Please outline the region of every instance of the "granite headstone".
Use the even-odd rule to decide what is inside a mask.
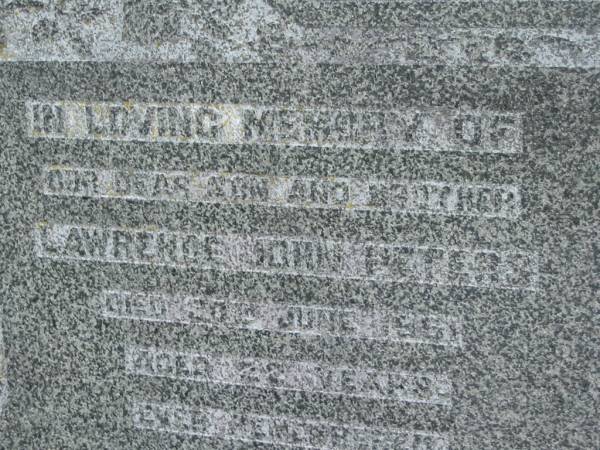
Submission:
[[[0,226],[0,449],[98,448],[507,449],[600,449],[600,234],[600,1],[223,0],[4,0],[0,2]]]

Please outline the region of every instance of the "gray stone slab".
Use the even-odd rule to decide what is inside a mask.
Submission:
[[[424,2],[247,2],[110,2],[7,1],[0,3],[2,51],[0,66],[1,193],[0,448],[304,448],[337,449],[380,448],[457,449],[598,448],[600,217],[600,132],[597,1]]]

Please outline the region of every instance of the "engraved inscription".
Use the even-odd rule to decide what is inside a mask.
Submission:
[[[294,275],[327,278],[373,280],[407,283],[466,286],[508,289],[537,290],[538,264],[536,255],[522,252],[416,246],[400,244],[359,243],[340,241],[307,239],[295,237],[253,236],[202,234],[194,234],[152,229],[105,228],[67,224],[39,224],[33,229],[36,254],[40,257],[61,260],[95,261],[111,263],[140,264],[192,267],[212,270]]]
[[[102,316],[106,318],[189,324],[200,324],[216,328],[256,330],[292,334],[303,336],[326,336],[450,346],[462,346],[462,326],[458,320],[434,315],[416,315],[362,308],[340,308],[300,305],[262,304],[254,302],[244,302],[187,296],[174,296],[161,293],[153,293],[118,291],[103,291],[99,299]]]
[[[309,362],[270,359],[248,358],[233,358],[216,355],[168,351],[151,348],[127,348],[125,358],[126,371],[131,374],[155,377],[162,377],[226,385],[254,387],[277,390],[329,394],[355,398],[388,400],[445,405],[451,405],[451,384],[447,377],[442,375],[416,374],[331,366]]]
[[[272,107],[228,104],[154,103],[125,102],[121,103],[78,102],[59,101],[55,102],[28,102],[29,121],[29,136],[39,138],[49,138],[186,143],[191,142],[222,144],[261,144],[295,146],[341,147],[369,149],[383,148],[439,152],[449,151],[487,153],[516,153],[522,151],[522,115],[518,113],[506,113],[483,111],[434,110],[402,110],[328,109]]]
[[[260,443],[282,447],[288,447],[308,449],[339,450],[374,448],[391,448],[399,450],[448,450],[447,435],[433,433],[406,431],[377,427],[364,427],[314,420],[302,419],[286,416],[271,416],[252,414],[240,414],[212,408],[192,409],[179,405],[141,402],[137,402],[132,405],[130,412],[133,427],[137,429],[217,438],[248,443]]]
[[[429,182],[408,182],[358,179],[339,177],[284,177],[241,174],[228,174],[213,172],[195,173],[179,171],[137,171],[89,169],[70,167],[47,167],[44,171],[44,191],[45,195],[103,198],[119,198],[128,200],[252,204],[270,206],[340,209],[344,211],[355,210],[374,210],[431,214],[515,218],[519,216],[521,208],[521,195],[519,187],[512,185]]]

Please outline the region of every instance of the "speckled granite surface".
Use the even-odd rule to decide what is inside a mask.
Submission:
[[[2,2],[1,6],[0,119],[1,227],[0,448],[317,448],[600,449],[599,403],[600,123],[597,2],[334,2],[226,1],[216,12],[210,2],[89,2]]]

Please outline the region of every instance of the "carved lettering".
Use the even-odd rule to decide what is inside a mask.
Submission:
[[[253,387],[286,391],[298,391],[329,394],[360,398],[390,400],[414,403],[423,403],[445,405],[450,405],[451,382],[444,375],[401,373],[357,368],[328,366],[316,363],[254,358],[233,358],[204,354],[167,351],[151,348],[128,348],[125,355],[127,372],[136,375],[182,379],[219,384]]]
[[[516,153],[522,150],[522,119],[520,113],[502,113],[486,111],[463,112],[443,109],[393,111],[301,108],[295,109],[231,104],[209,105],[187,103],[169,104],[129,102],[124,103],[76,102],[61,101],[47,104],[28,102],[30,117],[30,136],[36,138],[50,138],[163,142],[194,142],[232,144],[252,144],[293,146],[338,147],[369,149],[386,148],[407,151],[499,153]]]
[[[416,449],[431,450],[448,450],[447,435],[434,433],[407,431],[378,427],[365,427],[314,420],[301,419],[285,416],[270,416],[251,414],[240,414],[217,409],[193,409],[179,405],[150,403],[134,403],[129,411],[132,421],[132,425],[135,429],[210,437],[249,443],[261,443],[278,447],[300,447],[305,448],[339,450],[370,448]]]
[[[389,282],[482,287],[488,288],[537,290],[538,264],[536,255],[522,252],[415,246],[365,242],[357,243],[289,237],[214,235],[198,235],[162,230],[103,228],[76,225],[39,223],[34,229],[34,239],[37,256],[44,258],[135,264],[144,264],[202,268],[215,270],[342,279],[375,280]]]
[[[212,328],[253,330],[309,336],[329,336],[349,338],[452,346],[462,346],[462,328],[459,320],[433,315],[420,315],[363,308],[337,308],[321,306],[292,305],[224,300],[210,298],[152,293],[120,291],[103,291],[99,297],[100,314],[106,318],[190,324],[202,324]]]
[[[367,180],[338,177],[323,178],[311,177],[289,177],[240,174],[223,174],[211,172],[196,174],[176,171],[166,172],[129,171],[90,169],[67,167],[47,167],[44,172],[44,193],[48,195],[76,197],[119,198],[132,200],[215,203],[248,203],[268,206],[339,209],[345,211],[377,210],[404,213],[498,217],[515,219],[521,214],[521,195],[519,187],[514,185],[426,182],[410,182]]]

